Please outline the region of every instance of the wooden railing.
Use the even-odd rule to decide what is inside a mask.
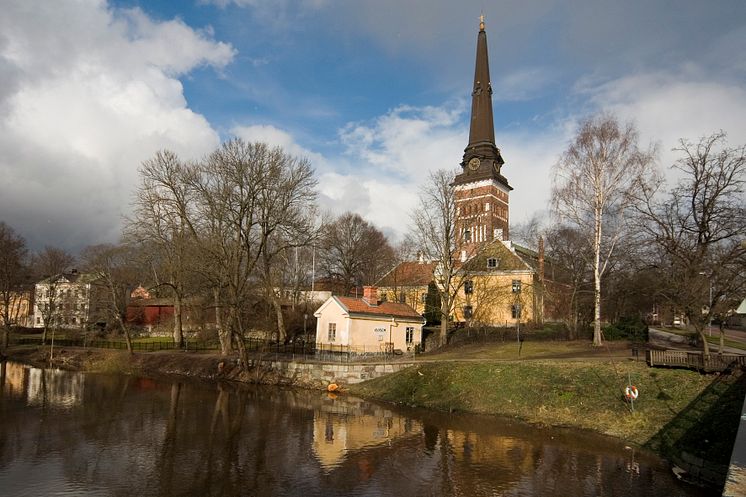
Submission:
[[[646,350],[646,357],[647,363],[652,367],[677,367],[707,371],[722,371],[734,366],[746,366],[746,355],[726,354],[711,353],[707,358],[700,352],[693,352],[673,350]]]

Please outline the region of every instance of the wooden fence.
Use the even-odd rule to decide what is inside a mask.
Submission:
[[[723,371],[731,367],[738,366],[746,366],[746,355],[726,354],[720,354],[712,353],[707,357],[700,352],[695,352],[672,350],[646,350],[646,360],[649,366],[654,367],[677,367],[711,372],[718,371]]]

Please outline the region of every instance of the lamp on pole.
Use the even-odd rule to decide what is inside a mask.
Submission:
[[[713,296],[712,298],[713,291],[713,287],[711,275],[709,276],[704,272],[699,272],[699,274],[704,276],[708,276],[709,290],[708,313],[709,317],[708,328],[708,333],[711,338],[712,335],[712,316]]]

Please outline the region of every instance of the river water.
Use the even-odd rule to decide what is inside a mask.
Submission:
[[[399,410],[350,397],[316,392],[83,373],[36,369],[7,361],[0,368],[0,495],[17,496],[218,496],[553,496],[685,496],[708,495],[706,491],[677,481],[666,464],[647,452],[633,450],[614,440],[574,430],[542,429],[499,418],[440,414],[419,410]]]

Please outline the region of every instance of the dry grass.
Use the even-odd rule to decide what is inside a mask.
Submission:
[[[450,411],[460,411],[510,416],[533,423],[584,428],[615,436],[636,444],[643,444],[678,414],[707,387],[713,378],[695,372],[679,370],[650,369],[644,363],[628,361],[561,361],[539,360],[516,362],[485,361],[480,362],[458,363],[426,363],[396,374],[354,386],[352,393],[391,402]],[[623,398],[623,391],[629,374],[641,395],[635,403],[633,412]]]

